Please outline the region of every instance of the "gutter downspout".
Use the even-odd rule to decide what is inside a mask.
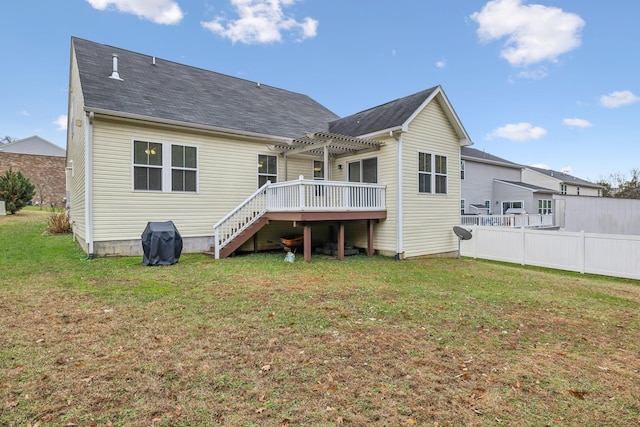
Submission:
[[[396,141],[396,252],[395,259],[399,260],[404,258],[403,239],[403,194],[402,190],[403,186],[403,175],[402,170],[403,166],[402,157],[403,152],[402,147],[402,130],[398,131],[393,131],[389,133]]]
[[[87,118],[86,134],[85,137],[85,229],[85,235],[87,247],[88,258],[93,260],[94,256],[93,225],[93,193],[92,189],[93,159],[93,127],[94,113],[90,111]]]

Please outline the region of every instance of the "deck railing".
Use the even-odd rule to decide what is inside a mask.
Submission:
[[[461,215],[461,225],[466,226],[486,226],[509,227],[519,228],[524,227],[550,227],[554,225],[554,216],[551,214],[511,214],[507,215]]]
[[[298,179],[300,180],[272,183],[268,182],[223,218],[214,225],[215,253],[215,259],[219,258],[220,250],[250,226],[257,221],[267,212],[335,211],[333,212],[385,210],[386,186],[379,184],[310,180]]]
[[[267,210],[276,212],[289,211],[339,211],[386,210],[385,195],[386,185],[335,181],[311,180],[298,179],[300,180],[271,184],[267,193]]]

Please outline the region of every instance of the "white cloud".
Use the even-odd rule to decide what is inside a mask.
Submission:
[[[529,123],[525,122],[519,122],[521,123],[509,124],[495,129],[487,135],[487,139],[502,138],[517,142],[523,142],[529,140],[542,138],[547,134],[547,130],[541,127],[536,127]]]
[[[239,19],[228,20],[221,16],[217,16],[213,20],[200,23],[203,27],[218,35],[229,39],[234,43],[239,42],[247,44],[254,44],[280,42],[282,38],[282,33],[290,30],[299,34],[298,41],[317,36],[318,21],[309,17],[299,21],[283,13],[283,7],[292,5],[298,0],[230,0],[238,15]]]
[[[607,95],[600,96],[600,104],[605,107],[610,108],[615,108],[623,106],[632,104],[640,101],[640,97],[637,96],[630,91],[627,90],[623,91],[615,91]]]
[[[30,115],[29,111],[23,110],[18,113],[18,114],[25,117],[29,117]]]
[[[586,22],[578,15],[565,12],[561,9],[537,4],[523,5],[521,0],[492,0],[485,4],[481,11],[474,13],[470,17],[479,24],[477,33],[481,41],[486,42],[506,38],[506,42],[501,52],[501,57],[505,58],[512,66],[524,66],[548,60],[555,62],[559,56],[581,46],[580,32]]]
[[[437,61],[436,64],[435,64],[437,68],[441,69],[445,68],[447,64],[445,60],[441,60]]]
[[[563,119],[563,124],[564,124],[571,127],[576,127],[583,128],[592,127],[593,125],[592,123],[584,119],[574,118],[567,118]]]
[[[102,10],[113,9],[125,13],[129,13],[158,24],[165,24],[170,25],[179,23],[183,17],[183,13],[179,6],[175,1],[169,0],[86,0],[91,6],[98,10]]]
[[[57,126],[57,130],[64,131],[68,130],[67,129],[67,115],[60,115],[56,120],[51,123],[55,124]]]
[[[540,80],[544,78],[548,75],[547,69],[544,67],[540,67],[534,70],[527,70],[519,72],[516,76],[517,78],[522,79]]]

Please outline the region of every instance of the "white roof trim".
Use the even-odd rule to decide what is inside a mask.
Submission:
[[[441,86],[437,86],[433,92],[423,103],[407,120],[402,126],[403,129],[407,129],[409,125],[422,111],[427,105],[439,95],[446,108],[444,108],[445,114],[449,120],[453,122],[457,134],[460,139],[460,145],[463,146],[472,145],[473,143],[448,99]]]

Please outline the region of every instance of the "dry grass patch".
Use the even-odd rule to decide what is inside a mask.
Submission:
[[[198,255],[184,256],[172,267],[142,267],[140,259],[79,259],[68,239],[44,236],[33,230],[33,239],[56,239],[67,260],[47,266],[47,278],[20,268],[12,278],[0,280],[0,425],[194,426],[199,425],[259,426],[417,425],[440,426],[615,426],[640,424],[639,328],[640,289],[637,282],[564,273],[470,260],[414,260],[399,262],[383,258],[350,257],[341,263],[324,256],[310,262],[283,263],[284,254],[253,255],[216,261]]]

